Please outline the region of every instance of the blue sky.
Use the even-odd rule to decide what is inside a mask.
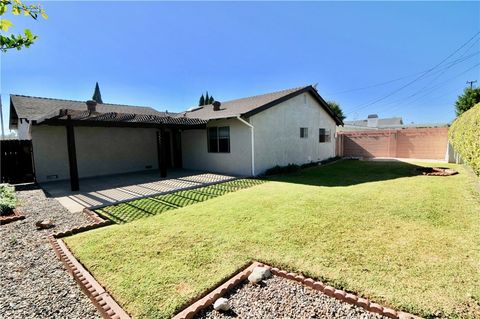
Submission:
[[[438,67],[391,96],[383,98],[435,66],[480,31],[480,2],[183,2],[42,2],[50,19],[36,21],[23,17],[14,17],[15,31],[28,27],[41,38],[31,48],[1,54],[1,89],[5,123],[8,118],[8,93],[80,100],[91,99],[95,81],[99,82],[104,102],[152,106],[159,110],[180,111],[197,104],[200,94],[207,90],[221,101],[293,87],[318,83],[317,89],[325,99],[338,101],[349,119],[365,118],[369,113],[378,113],[380,117],[402,116],[406,123],[450,122],[454,117],[454,101],[466,85],[467,80],[480,80],[480,34]],[[388,84],[352,91],[398,78]]]

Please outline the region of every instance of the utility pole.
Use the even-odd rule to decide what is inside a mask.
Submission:
[[[473,83],[476,83],[477,81],[478,80],[474,80],[472,81],[466,81],[466,84],[470,84],[470,88],[472,89],[473,87]]]

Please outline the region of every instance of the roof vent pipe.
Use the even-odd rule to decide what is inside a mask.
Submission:
[[[215,111],[219,111],[220,109],[221,103],[219,101],[215,101],[211,104],[213,104],[213,110]]]
[[[96,112],[96,110],[97,102],[93,100],[89,100],[86,102],[87,106],[87,110],[90,112]]]

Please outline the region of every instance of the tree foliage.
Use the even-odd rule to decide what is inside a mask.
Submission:
[[[207,90],[205,96],[202,94],[199,100],[199,106],[202,106],[212,104],[215,100],[213,96],[209,96],[208,92]]]
[[[343,113],[343,112],[340,106],[337,102],[333,101],[327,101],[327,105],[328,104],[330,108],[339,119],[343,121],[346,117]]]
[[[103,104],[103,103],[99,86],[98,82],[96,82],[96,84],[93,96],[92,95],[92,100],[96,101],[98,103]]]
[[[474,107],[458,116],[449,129],[449,140],[455,151],[461,156],[462,160],[469,164],[476,173],[476,174],[480,176],[480,103],[474,106]]]
[[[458,96],[457,100],[455,103],[456,115],[458,116],[467,111],[475,105],[480,102],[480,89],[479,87],[475,88],[468,87],[464,89],[463,95]]]
[[[0,20],[0,30],[3,34],[0,34],[0,50],[4,52],[10,49],[15,49],[19,50],[25,47],[28,48],[39,37],[33,34],[29,29],[25,29],[22,34],[11,34],[7,35],[5,34],[13,24],[10,20],[3,18],[6,13],[10,12],[15,16],[23,14],[25,16],[29,16],[36,20],[40,15],[46,20],[48,17],[43,8],[39,5],[28,5],[24,4],[19,0],[0,0],[0,16],[3,16]]]

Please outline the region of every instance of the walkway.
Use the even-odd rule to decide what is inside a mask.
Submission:
[[[71,212],[77,212],[83,210],[84,207],[93,208],[166,193],[179,190],[200,187],[235,179],[235,177],[226,175],[215,174],[189,170],[173,170],[168,172],[167,178],[160,178],[158,171],[149,171],[132,173],[97,177],[91,178],[85,178],[80,180],[80,191],[74,192],[70,191],[70,185],[68,180],[63,181],[43,183],[41,186],[48,194],[56,199],[66,208]]]

